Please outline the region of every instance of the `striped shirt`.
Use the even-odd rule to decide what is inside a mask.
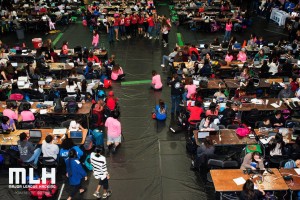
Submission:
[[[97,158],[96,153],[91,153],[90,160],[93,167],[94,176],[97,180],[98,179],[104,180],[107,176],[108,172],[107,173],[106,159],[105,157],[101,155],[98,157]]]

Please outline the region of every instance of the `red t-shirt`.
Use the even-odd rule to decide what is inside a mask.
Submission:
[[[197,49],[198,48],[190,47],[189,50],[189,55],[192,55],[192,52],[195,52],[198,56],[199,54],[199,53]]]
[[[137,17],[139,16],[132,16],[131,21],[132,24],[137,24],[139,18]]]
[[[154,27],[154,22],[152,17],[148,17],[150,18],[147,18],[148,25],[151,27]]]
[[[126,17],[125,20],[125,26],[130,26],[131,22],[131,17]]]
[[[299,87],[299,83],[297,82],[292,81],[293,82],[290,82],[291,89],[294,93]]]
[[[98,63],[100,62],[98,57],[94,55],[91,59],[91,57],[88,57],[88,61]]]
[[[120,18],[114,18],[114,22],[113,26],[119,26],[120,22]]]
[[[138,21],[138,24],[143,24],[144,22],[144,17],[140,17]]]
[[[115,109],[117,100],[111,97],[108,97],[106,101],[106,103],[107,107],[111,110],[114,110]]]
[[[190,102],[188,105],[188,109],[190,112],[190,116],[188,120],[190,122],[192,120],[199,120],[200,122],[201,118],[201,114],[203,113],[203,109],[201,107],[193,106],[194,107],[190,106]],[[192,123],[195,124],[195,122]]]
[[[120,26],[123,26],[125,22],[125,20],[126,19],[122,18],[120,20]]]

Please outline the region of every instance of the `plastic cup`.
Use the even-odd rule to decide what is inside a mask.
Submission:
[[[267,106],[269,102],[268,98],[265,102],[265,103]]]

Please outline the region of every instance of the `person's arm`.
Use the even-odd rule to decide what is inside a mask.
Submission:
[[[3,76],[4,80],[8,81],[7,80],[7,79],[6,75],[4,71],[2,71],[1,74]]]
[[[85,171],[80,163],[80,161],[76,160],[77,165],[76,166],[77,170],[75,171],[80,174],[83,179],[84,177],[87,181],[87,176],[86,171]]]
[[[10,129],[11,127],[15,132],[16,130],[16,126],[13,120],[13,124],[12,122]]]
[[[120,67],[119,71],[119,75],[120,75],[124,74],[122,67]]]
[[[202,119],[199,126],[199,130],[200,130],[204,128],[205,120],[206,119]]]
[[[248,155],[247,153],[243,160],[243,162],[241,166],[241,169],[249,168],[253,169],[253,167],[251,165],[252,153],[248,153]]]

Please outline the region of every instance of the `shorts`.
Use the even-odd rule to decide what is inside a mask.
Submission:
[[[121,143],[121,135],[119,136],[114,138],[114,137],[107,136],[107,142],[114,143]]]
[[[99,179],[99,186],[100,184],[103,188],[103,189],[107,190],[109,187],[108,183],[108,179],[106,178],[103,180]]]
[[[119,26],[114,26],[114,29],[117,30],[119,29]]]
[[[142,24],[138,24],[138,28],[144,28],[144,25]]]

